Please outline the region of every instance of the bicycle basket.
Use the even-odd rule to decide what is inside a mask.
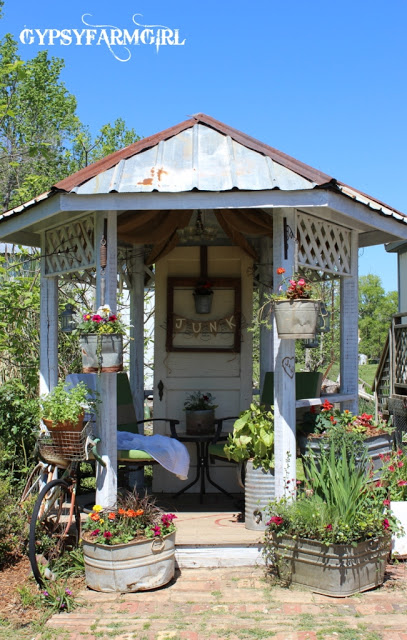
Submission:
[[[79,461],[87,459],[87,448],[91,446],[88,440],[88,436],[91,436],[91,429],[89,423],[80,432],[68,431],[52,431],[41,434],[37,442],[40,458],[49,464],[53,464],[65,468],[69,467],[69,461]]]

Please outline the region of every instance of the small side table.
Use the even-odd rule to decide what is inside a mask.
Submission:
[[[209,457],[208,452],[209,444],[214,440],[214,434],[209,434],[191,435],[184,433],[177,433],[176,437],[175,434],[171,435],[183,443],[195,443],[197,455],[197,473],[195,479],[185,487],[172,496],[175,498],[179,496],[200,481],[200,504],[202,504],[205,493],[205,475],[208,482],[229,498],[234,499],[233,495],[220,486],[211,479],[209,471]],[[220,434],[224,436],[228,434]]]

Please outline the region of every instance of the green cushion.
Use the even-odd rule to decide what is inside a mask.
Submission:
[[[133,403],[133,398],[127,372],[117,373],[117,430],[133,433],[139,433],[136,416]]]
[[[154,458],[149,454],[144,451],[140,450],[118,450],[117,452],[118,460],[121,461],[125,460],[132,461],[147,461],[150,463],[155,462]]]
[[[322,372],[295,372],[296,392],[296,400],[320,397],[322,378]],[[274,403],[274,372],[266,372],[264,382],[261,398],[261,403],[263,404],[272,406]]]
[[[210,444],[208,448],[209,455],[212,456],[216,456],[222,458],[229,461],[229,458],[227,456],[224,450],[225,443],[218,443],[214,444]],[[232,458],[230,462],[236,461]]]

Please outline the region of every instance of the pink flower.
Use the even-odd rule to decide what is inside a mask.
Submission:
[[[404,463],[401,461],[400,460],[397,464],[397,468],[398,467],[400,468],[404,466]]]
[[[387,530],[388,528],[389,530],[390,525],[389,521],[386,517],[383,521],[383,528]]]
[[[397,456],[399,456],[403,455],[403,452],[400,448],[396,453]]]
[[[405,486],[407,485],[407,481],[405,480],[399,480],[397,483],[398,486]]]
[[[117,320],[117,316],[113,314],[109,316],[108,320],[111,322],[115,322]]]
[[[375,484],[376,487],[382,487],[383,485],[381,481],[377,481]]]
[[[161,534],[161,527],[157,525],[153,528],[153,532],[154,536],[160,536]]]
[[[388,470],[392,472],[396,471],[395,470],[395,469],[394,465],[389,465]]]
[[[305,280],[302,278],[300,278],[297,283],[298,286],[304,286],[305,284]]]
[[[104,532],[103,536],[107,539],[111,538],[112,536],[111,532],[107,531],[105,532]]]
[[[91,319],[93,320],[91,321],[98,323],[102,322],[102,320],[103,320],[101,316],[97,314],[96,314],[94,315],[93,315]]]
[[[296,286],[296,281],[294,280],[289,280],[289,281],[292,286]]]
[[[281,526],[282,525],[284,521],[283,518],[282,518],[278,516],[272,516],[268,522],[265,524],[268,525],[273,524],[277,526]]]
[[[383,505],[388,506],[390,506],[390,500],[386,499],[384,500],[383,501]]]
[[[332,524],[327,524],[325,528],[330,531],[332,530]]]

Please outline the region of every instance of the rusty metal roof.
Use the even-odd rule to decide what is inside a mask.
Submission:
[[[90,195],[95,194],[145,192],[183,192],[195,189],[203,191],[224,191],[235,189],[249,191],[279,189],[285,191],[323,188],[333,190],[365,205],[381,215],[392,217],[401,222],[407,223],[407,216],[401,212],[255,139],[204,114],[197,114],[182,123],[134,143],[73,174],[55,185],[49,192],[2,215],[1,218],[20,213],[43,199],[62,192]]]

